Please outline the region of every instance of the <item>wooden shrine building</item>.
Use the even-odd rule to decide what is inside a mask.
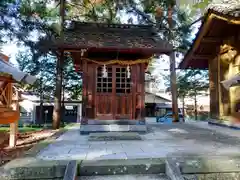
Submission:
[[[16,83],[23,83],[32,84],[36,81],[36,77],[29,75],[28,74],[23,72],[12,66],[9,62],[9,57],[1,53],[0,54],[0,124],[10,124],[10,131],[9,146],[13,148],[16,144],[17,132],[18,126],[18,122],[20,118],[19,103],[19,95],[17,90],[13,88],[13,84]]]
[[[186,55],[184,59],[180,64],[180,68],[185,69],[189,68],[192,69],[209,69],[210,91],[210,114],[211,118],[216,119],[233,120],[240,119],[240,85],[228,89],[224,88],[222,82],[231,78],[240,72],[240,7],[239,0],[232,0],[227,3],[221,2],[218,4],[210,4],[204,16],[201,27],[191,48]]]
[[[64,42],[59,40],[57,43],[57,48],[66,52],[73,58],[75,66],[78,71],[83,73],[83,104],[81,126],[81,131],[113,131],[114,126],[108,126],[115,123],[115,130],[118,131],[119,126],[123,124],[121,131],[129,131],[130,125],[143,125],[138,128],[145,127],[144,102],[145,91],[144,88],[144,79],[145,71],[151,58],[155,54],[165,54],[170,55],[172,52],[172,46],[167,42],[160,39],[152,26],[146,25],[111,24],[72,22],[69,28],[64,31]]]

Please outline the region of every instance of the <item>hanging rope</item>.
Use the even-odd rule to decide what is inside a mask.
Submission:
[[[147,59],[140,59],[136,60],[132,61],[134,60],[131,61],[117,60],[103,61],[105,62],[93,60],[86,58],[82,58],[83,60],[87,60],[87,61],[95,63],[101,65],[109,65],[114,64],[127,65],[131,65],[143,63],[149,63],[151,60],[151,58]]]

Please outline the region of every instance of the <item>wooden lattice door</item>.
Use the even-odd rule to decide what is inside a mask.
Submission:
[[[116,85],[115,92],[115,119],[129,119],[131,118],[132,108],[132,102],[131,83],[131,76],[128,76],[128,75],[127,68],[125,67],[119,66],[115,68],[115,72],[116,76],[115,75],[116,82],[115,80]]]
[[[108,75],[105,79],[105,77],[102,77],[102,67],[100,66],[101,67],[97,67],[97,86],[96,99],[96,118],[99,119],[107,120],[110,119],[114,119],[113,108],[113,103],[114,103],[112,98],[113,88],[113,69],[112,67],[108,67],[107,69]]]
[[[127,67],[117,66],[111,66],[113,67],[108,67],[107,70],[108,75],[106,78],[102,77],[102,67],[98,67],[97,70],[97,76],[96,109],[96,119],[110,120],[117,119],[129,119],[131,118],[132,110],[132,104],[131,81],[131,77],[128,77],[127,71]]]

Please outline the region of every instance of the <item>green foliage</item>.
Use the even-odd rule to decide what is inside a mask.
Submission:
[[[207,71],[197,70],[188,70],[186,71],[177,73],[177,88],[178,98],[185,99],[183,98],[190,97],[194,97],[198,95],[204,95],[208,89],[209,87],[208,77],[208,73]],[[165,77],[165,80],[167,80],[165,85],[168,87],[167,90],[170,91],[170,81],[169,77]]]
[[[196,9],[200,9],[204,10],[208,5],[211,1],[212,3],[212,0],[204,0],[199,3],[194,4],[192,7]]]
[[[47,99],[48,97],[52,97],[54,96],[55,88],[56,66],[56,62],[57,60],[55,56],[51,56],[51,55],[41,57],[34,61],[32,61],[32,57],[33,55],[30,51],[27,51],[23,52],[19,52],[16,58],[17,61],[19,65],[20,70],[27,72],[36,76],[39,77],[37,81],[32,85],[22,85],[24,89],[29,90],[36,92],[40,95],[43,91],[44,93],[44,98]],[[64,62],[65,62],[63,70],[63,83],[64,91],[66,94],[70,94],[70,97],[78,99],[81,94],[81,89],[82,85],[81,76],[80,74],[76,72],[73,66],[73,62],[71,58],[67,57]]]

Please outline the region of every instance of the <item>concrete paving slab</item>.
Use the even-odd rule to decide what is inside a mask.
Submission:
[[[121,147],[119,148],[106,148],[107,153],[111,153],[109,154],[116,153],[125,153],[126,151],[126,149],[124,149]]]
[[[105,155],[103,155],[97,158],[94,159],[96,160],[103,160],[118,159],[127,159],[126,153],[124,152],[121,152],[117,153],[109,153]]]
[[[87,152],[86,160],[93,160],[100,157],[104,155],[107,155],[108,154],[105,148],[101,148],[97,149],[92,149]]]
[[[112,149],[110,148],[117,149],[122,148],[122,145],[120,144],[91,144],[90,147],[91,149],[94,148],[92,149],[97,148],[107,148]]]
[[[93,142],[88,142],[89,145],[93,145],[91,144],[96,145],[109,144],[112,144],[108,141],[91,141]],[[108,143],[108,142],[109,142],[110,143]]]
[[[47,156],[52,155],[52,159],[58,159],[59,156],[68,158],[69,154],[75,157],[83,158],[82,154],[84,153],[88,154],[85,158],[95,159],[115,153],[124,153],[129,154],[129,158],[134,156],[140,158],[141,153],[145,158],[147,153],[151,154],[150,157],[155,153],[157,157],[187,153],[187,154],[210,155],[224,155],[240,153],[240,131],[238,131],[238,135],[234,130],[227,130],[229,133],[233,131],[234,136],[230,136],[219,131],[224,129],[217,130],[214,128],[203,128],[201,124],[200,127],[186,123],[187,124],[155,125],[148,125],[150,130],[147,134],[140,135],[143,140],[139,141],[134,140],[130,141],[118,140],[120,141],[88,141],[88,136],[79,134],[79,129],[71,129],[58,138],[56,142],[44,149],[37,155],[37,158],[44,158]],[[111,156],[111,158],[116,156]]]
[[[70,159],[73,160],[85,160],[87,156],[87,153],[85,152],[80,153],[70,154],[64,157],[67,158],[70,160]]]
[[[128,159],[132,159],[147,158],[157,158],[157,154],[154,152],[138,152],[133,151],[129,152],[126,152],[126,154]],[[163,157],[165,156],[160,156]]]
[[[107,148],[107,152],[110,153],[115,153],[126,152],[124,153],[130,152],[135,153],[139,153],[143,152],[141,148],[129,148],[125,147],[123,148]]]

